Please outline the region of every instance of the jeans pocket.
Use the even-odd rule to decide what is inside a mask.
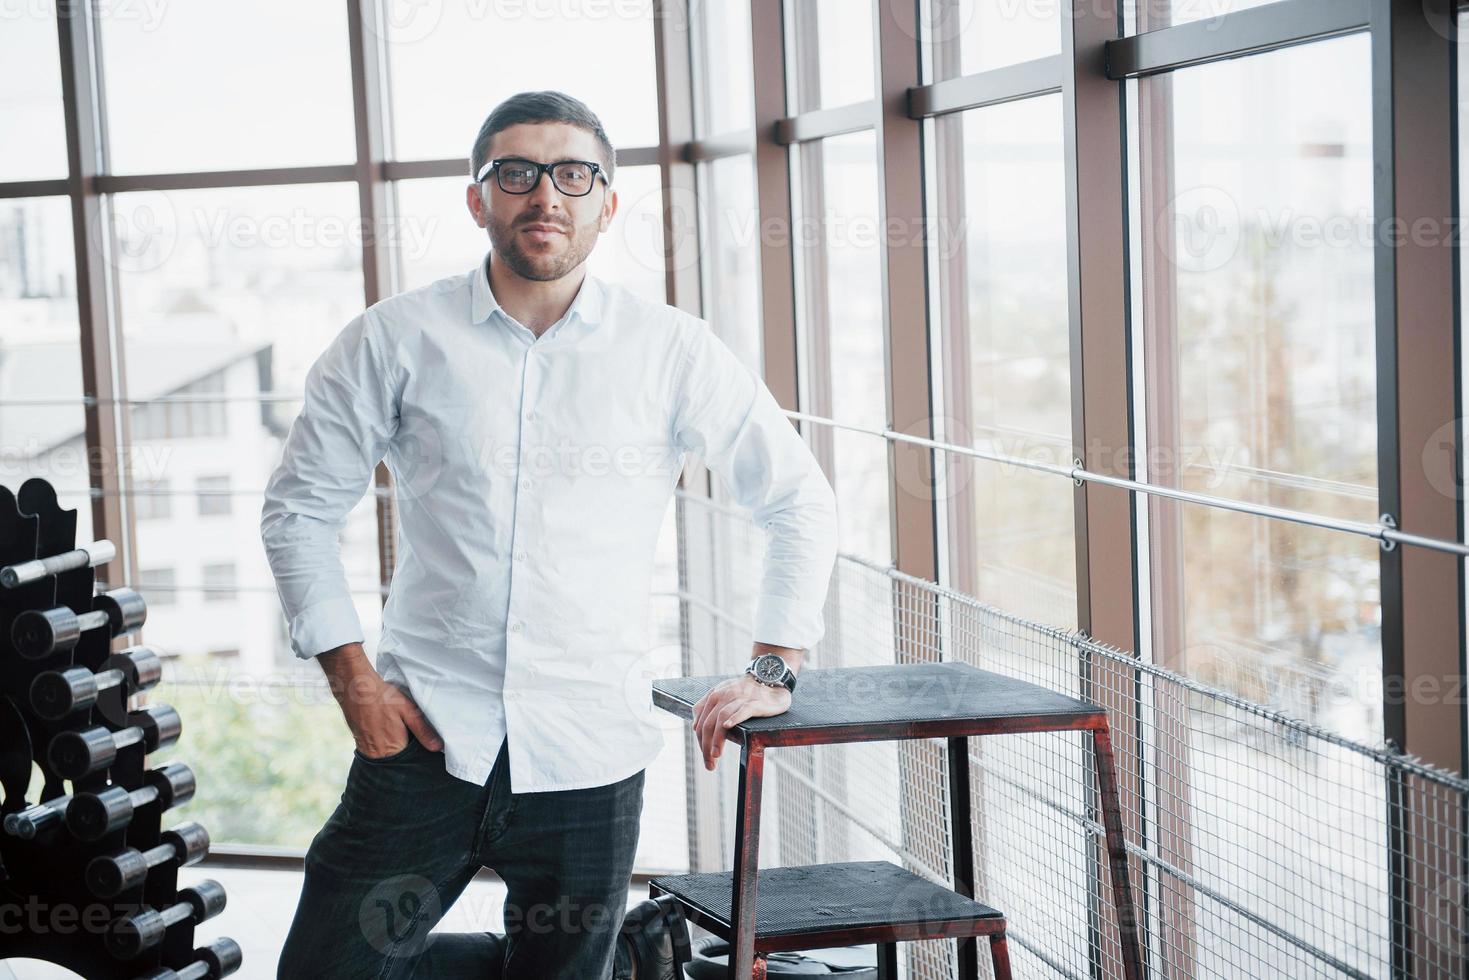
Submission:
[[[366,763],[373,764],[391,763],[404,759],[420,744],[410,731],[407,744],[401,749],[382,757],[368,757],[358,749],[354,747],[353,753],[356,758]]]

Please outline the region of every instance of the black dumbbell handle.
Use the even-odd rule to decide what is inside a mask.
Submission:
[[[225,907],[225,894],[222,886],[214,879],[204,879],[195,886],[179,890],[180,901],[161,910],[146,909],[116,920],[108,931],[106,943],[110,952],[116,957],[128,959],[161,942],[168,928],[179,923],[187,921],[199,924],[219,914]]]
[[[95,567],[111,561],[116,555],[116,549],[111,541],[103,539],[73,550],[56,555],[6,566],[0,569],[0,586],[9,589],[36,582],[47,576],[84,567]]]
[[[115,758],[117,751],[143,741],[145,732],[140,726],[132,726],[116,731],[110,731],[100,726],[77,732],[61,732],[54,737],[48,751],[49,761],[57,774],[66,779],[79,779],[110,765]]]
[[[136,979],[138,980],[218,980],[236,973],[242,962],[242,952],[238,944],[228,937],[220,937],[207,946],[195,949],[196,961],[176,971],[164,967]]]
[[[64,778],[77,779],[111,765],[118,751],[141,741],[149,753],[174,743],[181,734],[181,722],[175,709],[168,705],[157,704],[130,713],[129,718],[134,724],[114,732],[99,726],[76,732],[61,732],[54,737],[47,751],[49,760],[55,772]]]
[[[127,648],[109,657],[102,665],[103,670],[122,670],[127,683],[129,694],[149,689],[157,685],[162,679],[163,661],[155,649],[145,645],[139,645]]]
[[[76,614],[65,606],[44,610],[28,610],[17,615],[12,624],[12,643],[21,655],[29,659],[40,659],[54,652],[72,649],[79,641],[82,632],[108,625],[111,619],[105,609]]]
[[[57,720],[94,704],[99,693],[118,686],[125,681],[127,675],[120,669],[115,668],[94,673],[85,667],[74,667],[61,671],[47,671],[37,675],[32,682],[30,696],[32,708],[42,718]]]
[[[39,831],[62,820],[67,806],[71,799],[70,795],[65,795],[43,803],[36,804],[25,810],[5,815],[3,825],[6,833],[22,839],[33,839]]]
[[[233,974],[238,971],[242,963],[242,950],[234,940],[228,937],[220,937],[207,945],[195,950],[195,955],[210,968],[206,976],[213,978],[222,978]]]
[[[149,785],[127,792],[116,786],[94,793],[77,793],[67,808],[67,824],[74,836],[87,841],[98,840],[129,822],[136,810],[157,800],[163,808],[179,806],[191,800],[196,789],[194,774],[185,763],[174,761],[146,774]]]
[[[207,853],[209,842],[208,834],[199,823],[192,821],[179,825],[164,833],[163,842],[145,852],[129,847],[110,855],[100,855],[88,863],[84,877],[89,888],[97,897],[110,898],[143,882],[149,870],[165,863],[176,862],[180,866],[186,866],[197,861]]]
[[[122,685],[128,696],[155,687],[162,678],[162,661],[155,650],[147,646],[135,646],[109,657],[101,670],[94,673],[87,668],[78,666],[61,670],[41,672],[31,683],[30,699],[33,710],[41,717],[50,720],[59,720],[74,712],[89,708],[95,704],[100,693]]]
[[[136,810],[160,798],[160,789],[155,786],[147,786],[124,793],[117,786],[95,794],[87,793],[77,794],[71,808],[84,813],[87,806],[100,806],[103,813],[110,813],[115,809],[118,815],[105,826],[98,826],[94,831],[85,831],[82,822],[83,818],[72,815],[68,822],[74,835],[83,840],[98,840],[121,825],[126,825]],[[116,798],[116,803],[109,807]]]
[[[93,609],[79,614],[64,605],[45,610],[28,610],[16,615],[11,628],[12,644],[21,655],[30,659],[39,659],[57,651],[69,650],[79,642],[82,632],[107,626],[110,635],[117,636],[141,626],[146,621],[146,604],[136,590],[122,587],[94,596],[92,601]]]

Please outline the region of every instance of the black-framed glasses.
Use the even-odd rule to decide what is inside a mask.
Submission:
[[[598,176],[611,185],[600,164],[592,161],[564,160],[551,163],[541,163],[523,158],[507,157],[488,161],[481,169],[476,180],[481,183],[493,172],[500,190],[510,194],[528,194],[536,188],[543,173],[549,173],[556,190],[567,196],[580,197],[590,193]]]

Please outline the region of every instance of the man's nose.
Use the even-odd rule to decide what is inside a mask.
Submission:
[[[537,205],[544,211],[560,211],[563,203],[561,193],[556,188],[549,172],[544,172],[529,196],[531,200],[527,203]]]

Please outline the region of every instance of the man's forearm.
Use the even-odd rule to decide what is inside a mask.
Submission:
[[[363,645],[357,642],[352,642],[322,653],[315,658],[319,662],[334,696],[340,702],[355,689],[364,686],[377,678],[377,672],[367,657]]]

